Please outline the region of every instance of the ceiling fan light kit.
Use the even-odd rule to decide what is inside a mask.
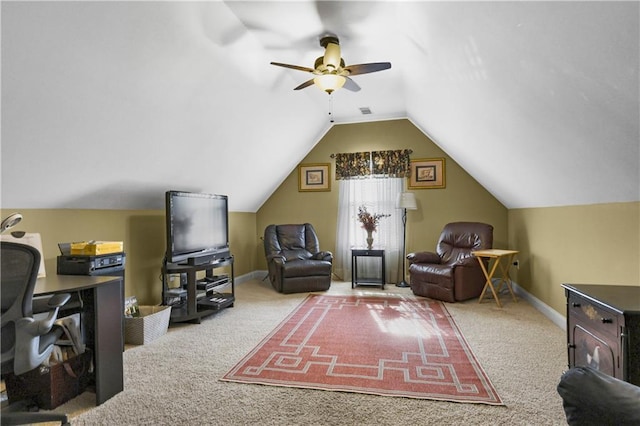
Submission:
[[[333,92],[343,87],[348,90],[353,91],[359,91],[360,88],[349,76],[380,71],[391,68],[391,64],[388,62],[370,63],[346,66],[344,60],[341,56],[339,41],[336,36],[325,36],[320,39],[320,45],[325,48],[325,54],[317,58],[312,68],[275,62],[270,62],[273,65],[311,73],[317,76],[312,79],[306,81],[293,89],[300,90],[314,84],[330,95]]]
[[[313,79],[314,84],[318,86],[322,90],[330,94],[334,91],[343,87],[346,81],[346,78],[342,76],[334,74],[323,74]]]

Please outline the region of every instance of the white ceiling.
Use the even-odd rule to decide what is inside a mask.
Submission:
[[[329,110],[337,123],[407,117],[508,208],[570,205],[640,200],[640,110],[639,106],[640,10],[638,2],[301,2],[2,2],[2,171],[2,208],[63,208],[162,209],[167,188],[229,194],[232,211],[255,212],[330,128]],[[268,65],[271,60],[311,67],[323,51],[317,40],[325,33],[338,34],[346,64],[391,61],[391,70],[352,77],[362,88],[361,92],[337,91],[332,100],[314,86],[294,93],[293,88],[309,78],[309,74]],[[370,107],[374,114],[363,117],[358,107]]]

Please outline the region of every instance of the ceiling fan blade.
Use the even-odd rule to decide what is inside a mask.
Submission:
[[[323,60],[323,64],[327,67],[331,67],[335,70],[340,66],[341,62],[341,55],[340,48],[339,44],[335,43],[327,43],[325,54]]]
[[[295,88],[293,89],[296,90],[300,90],[310,86],[314,84],[314,79],[311,79],[301,84]]]
[[[352,79],[348,77],[345,77],[346,80],[344,85],[343,88],[351,91],[356,92],[361,90],[360,86]]]
[[[313,73],[315,70],[311,68],[295,65],[286,64],[282,63],[274,62],[270,62],[270,64],[291,69],[302,71]]]
[[[350,65],[344,68],[344,71],[347,71],[348,75],[356,75],[370,73],[385,70],[391,68],[391,63],[387,62],[380,62],[376,63],[368,63],[364,64]]]

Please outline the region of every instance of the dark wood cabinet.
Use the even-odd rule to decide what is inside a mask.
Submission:
[[[562,284],[567,300],[567,329],[568,363],[569,368],[576,366],[590,366],[609,375],[640,386],[640,286],[628,286],[581,284]]]

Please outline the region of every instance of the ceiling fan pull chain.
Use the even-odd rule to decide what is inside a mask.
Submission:
[[[334,123],[333,112],[333,97],[331,93],[329,93],[329,119],[330,123]]]

